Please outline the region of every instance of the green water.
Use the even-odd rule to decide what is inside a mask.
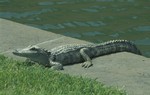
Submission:
[[[150,57],[150,0],[0,0],[0,17],[22,23],[28,25],[36,27],[56,33],[88,41],[96,43],[104,42],[105,41],[115,39],[125,39],[133,41],[139,48],[145,56]]]

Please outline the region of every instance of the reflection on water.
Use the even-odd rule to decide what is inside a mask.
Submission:
[[[150,0],[63,0],[27,0],[13,0],[15,1],[9,0],[0,0],[0,17],[8,19],[29,25],[42,29],[50,31],[64,35],[77,38],[80,39],[98,43],[100,42],[109,40],[114,39],[125,39],[133,41],[137,44],[145,55],[150,57],[150,5],[146,2],[150,2]]]

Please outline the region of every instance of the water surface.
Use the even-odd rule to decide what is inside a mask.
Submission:
[[[65,1],[59,0],[6,0],[0,0],[0,17],[22,23],[28,25],[32,26],[49,31],[67,36],[68,36],[96,43],[98,43],[114,39],[125,39],[133,41],[140,49],[144,55],[150,57],[150,0],[63,0]]]

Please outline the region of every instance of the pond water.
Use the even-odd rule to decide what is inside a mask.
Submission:
[[[98,43],[114,39],[125,39],[133,41],[135,43],[145,56],[150,57],[150,0],[62,0],[27,0],[0,0],[0,17],[3,18],[11,20],[28,25],[42,29],[67,36],[73,37],[79,39],[88,41],[96,43]]]

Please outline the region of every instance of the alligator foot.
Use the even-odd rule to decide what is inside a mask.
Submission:
[[[88,51],[88,48],[82,48],[80,51],[81,56],[82,56],[85,61],[85,62],[81,64],[83,66],[81,67],[88,68],[93,65],[91,59],[88,55],[87,53],[86,55],[86,51]]]
[[[50,63],[51,69],[56,70],[63,70],[63,65],[61,63],[50,61]]]
[[[81,64],[83,66],[81,67],[87,68],[91,67],[93,64],[91,62],[87,61]]]
[[[24,63],[28,66],[31,66],[35,64],[36,63],[30,60],[31,59],[26,59]]]
[[[56,66],[52,66],[51,69],[56,70],[64,70],[62,65],[58,66],[57,64]]]

